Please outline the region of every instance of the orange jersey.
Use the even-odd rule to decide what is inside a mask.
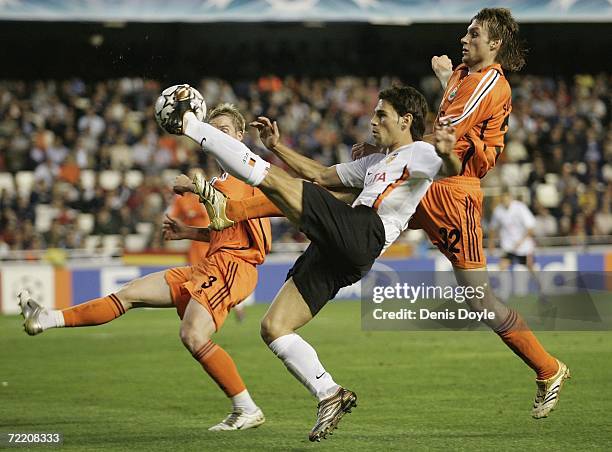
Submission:
[[[205,208],[200,202],[198,196],[192,193],[187,193],[182,196],[177,195],[174,199],[169,211],[169,215],[182,221],[189,226],[202,227],[208,226],[210,222],[208,215]],[[190,247],[188,255],[188,260],[192,266],[207,256],[209,247],[208,242],[192,241]]]
[[[208,256],[220,250],[256,265],[263,263],[265,256],[271,249],[271,226],[268,218],[258,218],[239,222],[233,226],[222,231],[211,231],[210,244]],[[215,180],[214,187],[224,193],[229,199],[238,200],[262,194],[260,190],[252,187],[232,176],[226,174]]]
[[[437,119],[448,117],[455,128],[457,140],[455,150],[462,162],[462,169],[460,175],[465,176],[482,178],[495,164],[504,147],[504,136],[507,130],[509,117],[511,110],[511,90],[500,65],[496,64],[487,67],[477,72],[469,73],[466,64],[461,64],[454,71],[450,78],[441,103]]]

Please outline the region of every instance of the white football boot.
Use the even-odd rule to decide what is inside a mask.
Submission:
[[[552,377],[546,380],[536,380],[537,390],[533,406],[532,415],[533,418],[538,419],[547,417],[557,404],[559,399],[559,394],[562,388],[564,381],[570,378],[570,369],[562,362],[558,360],[559,368],[556,374]]]
[[[265,416],[259,407],[254,413],[249,414],[238,410],[231,413],[221,422],[209,428],[209,431],[223,431],[244,430],[257,427],[261,425],[265,422]]]
[[[22,290],[18,295],[19,301],[19,305],[21,309],[21,314],[24,318],[23,326],[26,333],[32,336],[42,333],[44,330],[39,320],[40,314],[47,310],[44,307],[31,298],[31,296],[28,290]]]

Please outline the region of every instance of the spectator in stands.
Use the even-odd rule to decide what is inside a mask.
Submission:
[[[52,194],[60,188],[70,194],[61,196],[65,205],[79,212],[98,212],[106,202],[118,215],[124,205],[129,206],[133,219],[159,225],[170,198],[165,195],[167,189],[159,176],[167,169],[186,171],[189,167],[202,167],[201,153],[174,138],[160,132],[150,111],[161,87],[158,82],[135,78],[88,83],[76,79],[62,82],[42,81],[31,83],[20,81],[0,81],[0,171],[8,171],[14,176],[21,171],[35,171],[33,187],[21,185],[18,192],[30,193],[28,207],[14,195],[0,195],[1,221],[9,228],[0,232],[6,246],[30,246],[34,241],[15,233],[31,220],[38,204],[51,204]],[[499,162],[533,163],[527,182],[532,208],[547,234],[567,235],[577,230],[586,236],[609,231],[610,199],[609,192],[612,181],[612,132],[609,107],[611,76],[605,74],[594,77],[588,75],[565,80],[549,77],[512,75],[514,98],[506,149]],[[347,76],[333,79],[281,78],[268,74],[259,80],[231,84],[224,80],[206,79],[199,86],[209,105],[224,101],[234,102],[251,115],[266,115],[276,118],[284,131],[284,139],[306,155],[331,164],[348,159],[351,144],[368,139],[369,112],[376,101],[378,87],[387,85],[393,80],[388,77],[379,80]],[[112,168],[143,171],[142,186],[132,191],[125,182],[109,194],[97,180],[101,171]],[[548,211],[535,203],[537,186],[546,182],[546,173],[559,174],[556,185],[560,203]],[[288,240],[301,240],[301,236],[282,219],[274,223],[276,237],[284,236]],[[438,84],[424,79],[423,84],[434,109],[439,102]],[[93,169],[96,179],[92,187],[81,184],[83,174],[76,171],[75,164],[80,170]],[[247,135],[248,146],[260,149],[258,142]],[[493,188],[497,182],[492,174],[488,179]],[[586,217],[575,219],[577,212],[586,212]],[[556,223],[556,233],[553,229],[551,213]]]

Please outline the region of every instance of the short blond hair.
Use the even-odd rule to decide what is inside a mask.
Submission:
[[[244,117],[239,110],[234,104],[228,103],[222,103],[217,105],[214,109],[209,112],[208,119],[210,121],[215,118],[219,116],[225,115],[231,118],[235,128],[237,132],[245,133],[246,121]]]

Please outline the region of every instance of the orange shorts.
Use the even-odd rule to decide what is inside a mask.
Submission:
[[[257,281],[257,269],[254,265],[224,252],[217,252],[193,266],[172,268],[166,271],[165,278],[170,288],[173,303],[176,307],[178,315],[182,320],[186,308],[190,300],[194,299],[208,310],[214,320],[216,331],[221,328],[230,310],[250,295],[255,288]]]
[[[480,188],[480,179],[473,177],[455,176],[435,181],[422,199],[409,223],[409,229],[423,229],[436,247],[449,259],[453,266],[464,269],[483,268],[486,264],[483,245],[483,235],[481,224],[483,194]]]

